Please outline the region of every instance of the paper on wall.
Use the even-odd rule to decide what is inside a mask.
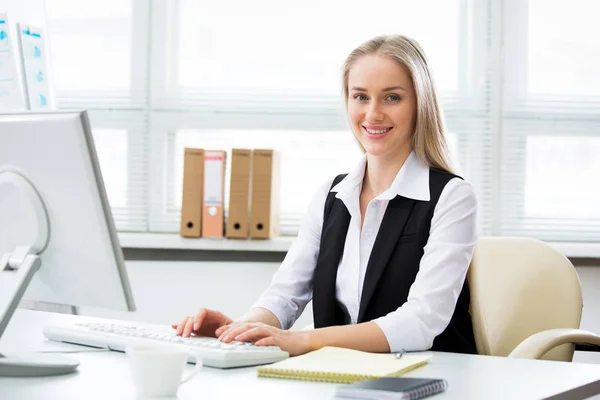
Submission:
[[[25,105],[20,86],[17,69],[15,53],[11,41],[11,35],[6,14],[0,13],[0,111],[24,109]]]
[[[23,70],[26,84],[27,100],[30,109],[46,109],[51,107],[50,100],[50,95],[46,63],[47,59],[45,41],[45,35],[40,28],[36,28],[25,24],[18,24]]]

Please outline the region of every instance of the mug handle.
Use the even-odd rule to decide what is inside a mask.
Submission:
[[[194,357],[196,361],[194,369],[191,371],[185,376],[183,378],[181,381],[181,384],[186,383],[202,369],[202,360],[199,355],[200,354],[191,354],[190,356]],[[186,362],[187,364],[187,359]]]

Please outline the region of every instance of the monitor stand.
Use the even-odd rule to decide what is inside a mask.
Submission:
[[[11,252],[0,256],[0,338],[1,338],[21,299],[34,275],[41,265],[39,254],[45,249],[49,238],[49,223],[45,207],[38,193],[30,182],[17,172],[4,170],[0,170],[0,193],[7,193],[5,186],[11,186],[11,190],[16,188],[26,194],[37,216],[38,233],[36,241],[32,246],[18,246]],[[27,354],[0,354],[0,376],[43,376],[64,374],[75,371],[79,363],[74,360],[59,355],[51,354],[31,353]]]
[[[28,299],[21,299],[21,300],[17,308],[33,310],[36,311],[41,311],[64,314],[71,315],[79,315],[79,308],[71,305],[48,302],[42,301],[36,301]]]

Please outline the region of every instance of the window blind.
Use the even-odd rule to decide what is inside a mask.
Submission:
[[[76,0],[46,0],[48,34],[50,42],[50,56],[58,107],[65,109],[88,109],[94,138],[108,196],[117,229],[123,231],[148,231],[148,225],[148,89],[148,45],[149,3],[144,0],[108,0],[101,2],[83,2]]]

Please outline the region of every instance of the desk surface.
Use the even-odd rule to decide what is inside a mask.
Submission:
[[[447,391],[432,398],[439,399],[543,399],[569,390],[568,399],[584,398],[592,393],[600,393],[600,365],[528,360],[432,352],[433,357],[427,365],[404,375],[418,377],[437,377],[446,379],[449,385]],[[49,398],[72,399],[135,399],[136,395],[125,355],[117,352],[91,352],[66,355],[78,359],[81,363],[78,373],[63,376],[39,378],[0,378],[0,399],[28,399]],[[336,384],[257,378],[255,367],[231,370],[206,368],[189,382],[181,387],[177,399],[237,399],[258,396],[262,399],[325,399],[334,398]],[[0,352],[32,351],[54,349],[73,349],[82,347],[46,341],[42,333],[44,325],[65,323],[75,318],[82,320],[97,320],[92,318],[23,310],[18,310],[0,341]]]

